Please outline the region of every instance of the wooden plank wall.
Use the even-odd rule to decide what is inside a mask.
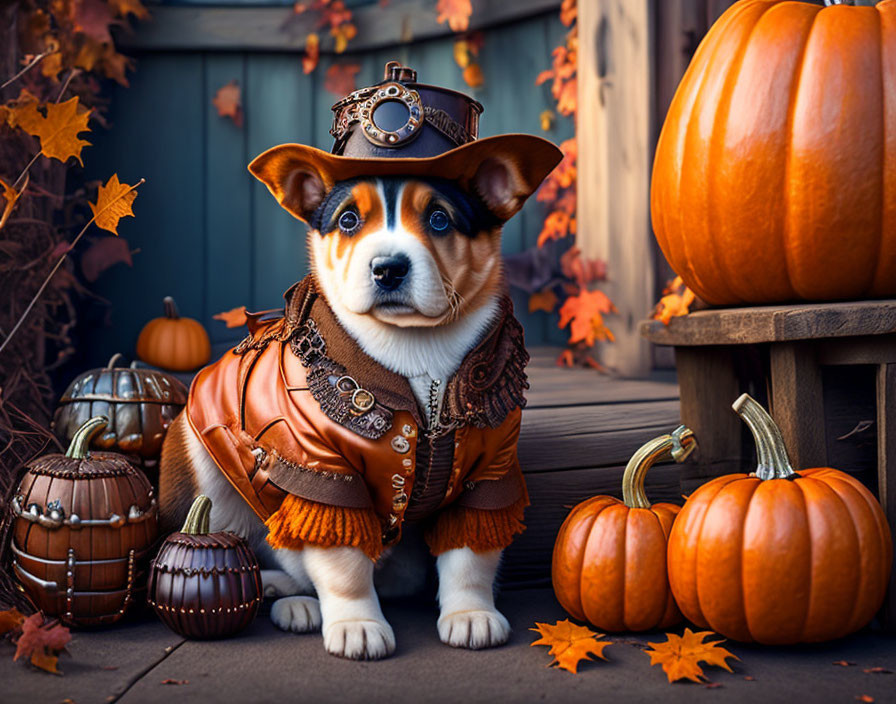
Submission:
[[[85,155],[89,178],[104,178],[116,171],[124,182],[147,178],[135,205],[136,219],[123,221],[120,231],[136,252],[132,269],[120,266],[106,272],[97,284],[98,293],[113,303],[105,326],[98,326],[91,336],[91,362],[104,362],[115,350],[131,355],[140,328],[150,318],[161,314],[162,296],[174,295],[183,314],[200,319],[217,342],[240,335],[212,319],[212,314],[244,304],[251,310],[279,307],[283,291],[308,271],[303,226],[278,206],[263,185],[251,178],[245,166],[258,153],[281,142],[299,142],[330,149],[331,106],[336,97],[324,90],[322,77],[334,58],[326,56],[312,75],[302,74],[300,52],[165,50],[139,51],[130,88],[113,90],[108,129],[92,133],[93,146]],[[338,60],[362,65],[356,82],[359,87],[381,79],[384,62],[395,58],[418,69],[420,80],[471,93],[486,106],[481,125],[482,137],[509,131],[542,134],[538,115],[553,104],[548,86],[534,87],[535,76],[550,65],[550,51],[563,40],[566,31],[554,10],[487,30],[480,60],[486,84],[475,92],[466,87],[452,57],[453,36],[344,55]],[[518,252],[535,244],[544,215],[543,206],[533,200],[504,228],[504,253]],[[566,335],[556,329],[556,317],[527,313],[525,296],[517,294],[515,304],[530,342],[562,344]],[[242,86],[245,116],[243,129],[218,116],[210,101],[219,87],[234,79]],[[546,136],[558,143],[574,134],[572,121],[560,119]]]

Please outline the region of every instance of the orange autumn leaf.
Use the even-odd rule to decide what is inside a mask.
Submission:
[[[81,151],[84,146],[90,146],[88,142],[77,137],[79,133],[89,131],[88,122],[91,111],[81,107],[77,96],[62,103],[48,103],[44,105],[45,114],[39,111],[37,102],[27,101],[11,109],[7,121],[13,126],[17,126],[40,140],[41,153],[50,158],[55,158],[64,163],[71,157],[76,157],[82,165]]]
[[[569,26],[577,20],[577,0],[563,0],[561,5],[560,16],[561,21],[565,26]]]
[[[669,325],[672,318],[687,315],[690,311],[690,306],[694,303],[695,295],[684,283],[679,275],[666,286],[664,292],[665,294],[657,304],[651,318],[661,321],[665,325]]]
[[[98,188],[96,204],[88,202],[94,216],[94,222],[98,227],[118,235],[117,227],[121,218],[134,215],[132,205],[137,195],[136,188],[143,183],[143,179],[133,186],[120,183],[117,174],[113,174],[105,185]]]
[[[0,611],[0,635],[4,634],[10,631],[14,631],[20,628],[26,617],[17,609],[13,608],[8,610]]]
[[[556,294],[549,288],[530,295],[528,309],[530,313],[541,310],[550,313],[554,310],[558,302]]]
[[[542,131],[548,131],[552,129],[554,123],[555,115],[553,111],[549,110],[545,110],[540,113],[539,118]]]
[[[478,63],[470,63],[463,71],[462,76],[465,82],[469,87],[474,88],[482,86],[484,82],[484,76],[480,66]]]
[[[545,645],[550,647],[549,653],[555,657],[550,666],[557,666],[576,675],[579,662],[584,659],[592,660],[587,656],[594,655],[606,661],[603,651],[611,642],[598,640],[605,635],[592,631],[587,627],[576,625],[568,619],[553,624],[541,623],[536,622],[535,627],[530,629],[543,637],[535,641],[530,646]]]
[[[2,179],[0,179],[0,188],[2,188],[2,194],[3,198],[6,202],[0,215],[0,230],[4,227],[18,200],[27,187],[29,176],[26,175],[24,184],[18,191],[12,185],[8,184]]]
[[[729,672],[733,672],[725,660],[729,658],[740,659],[727,650],[718,646],[725,640],[703,642],[706,637],[717,635],[710,631],[694,632],[685,627],[683,636],[667,634],[667,643],[647,643],[652,650],[643,650],[651,657],[651,665],[661,664],[670,684],[684,678],[698,683],[706,679],[698,663],[703,662],[708,665],[721,667]]]
[[[613,334],[604,324],[603,314],[615,312],[615,307],[608,297],[602,292],[598,290],[590,291],[583,288],[578,294],[567,298],[559,310],[560,318],[557,326],[562,329],[570,325],[570,343],[584,342],[589,346],[593,345],[597,340],[614,340]]]
[[[315,70],[319,60],[319,48],[320,42],[318,34],[314,33],[310,33],[306,38],[305,45],[305,52],[302,59],[303,72],[308,75]]]
[[[362,67],[358,64],[333,64],[328,69],[325,75],[324,88],[329,92],[342,98],[355,90],[355,78]]]
[[[242,127],[243,123],[243,113],[241,101],[241,90],[236,80],[232,80],[220,88],[219,88],[212,100],[212,103],[221,117],[230,117],[237,127]]]
[[[447,22],[450,29],[454,32],[465,32],[469,27],[470,15],[471,17],[473,9],[471,0],[438,0],[436,8],[438,23],[442,24]]]
[[[543,246],[544,243],[551,240],[558,240],[575,233],[575,219],[571,217],[568,213],[559,210],[550,213],[546,218],[542,229],[537,240],[537,246]]]
[[[61,674],[56,667],[59,653],[64,650],[71,639],[69,629],[57,623],[45,624],[43,614],[37,613],[23,620],[21,627],[22,632],[16,641],[16,652],[13,659],[17,660],[21,657],[27,657],[34,666],[53,674]]]
[[[355,25],[349,22],[344,22],[331,28],[330,33],[334,38],[335,42],[334,49],[336,53],[343,53],[347,47],[348,42],[356,36],[357,32]]]
[[[462,69],[468,68],[472,60],[472,53],[470,49],[470,43],[465,39],[459,39],[454,42],[453,49],[453,56],[456,64]]]
[[[227,328],[234,328],[243,326],[247,324],[246,306],[241,306],[222,312],[213,315],[213,319],[223,321]]]

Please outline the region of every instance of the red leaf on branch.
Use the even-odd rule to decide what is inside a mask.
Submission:
[[[243,123],[243,113],[241,101],[241,90],[236,80],[232,80],[220,88],[219,88],[212,100],[212,103],[221,117],[230,117],[237,127],[242,127]]]
[[[548,241],[561,239],[571,234],[575,234],[576,228],[576,223],[575,219],[565,212],[557,210],[550,213],[545,220],[543,227],[537,239],[537,246],[542,246]]]
[[[436,8],[438,23],[442,24],[447,22],[450,29],[454,32],[465,32],[469,27],[469,22],[473,9],[471,0],[438,0]]]
[[[80,262],[83,275],[88,281],[93,282],[106,270],[119,263],[123,263],[130,267],[133,266],[129,244],[125,239],[118,237],[104,237],[101,239],[94,241],[82,256]]]
[[[580,247],[574,246],[562,254],[560,259],[561,271],[568,278],[576,282],[580,288],[584,288],[590,283],[606,279],[607,268],[605,260],[582,258]]]
[[[340,64],[332,64],[328,69],[325,75],[324,88],[329,92],[342,98],[355,90],[355,78],[362,67],[358,64]]]
[[[112,37],[109,30],[109,26],[114,20],[111,8],[108,3],[101,0],[76,0],[73,4],[74,25],[77,30],[94,40],[103,43],[112,43]]]

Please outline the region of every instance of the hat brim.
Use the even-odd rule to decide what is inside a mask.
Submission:
[[[257,176],[257,165],[264,162],[273,152],[288,149],[291,156],[317,168],[327,185],[331,187],[335,182],[366,176],[406,175],[411,176],[427,176],[454,180],[472,177],[479,164],[490,156],[512,157],[525,173],[541,172],[540,182],[564,158],[561,150],[549,140],[530,134],[504,134],[476,140],[438,155],[424,158],[364,158],[335,155],[314,147],[298,144],[285,144],[274,147],[259,155],[248,167]]]

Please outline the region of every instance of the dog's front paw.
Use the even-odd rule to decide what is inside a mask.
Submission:
[[[325,647],[330,654],[345,658],[357,660],[371,660],[380,659],[392,654],[395,649],[395,638],[392,628],[387,622],[378,620],[343,620],[331,624],[326,627],[323,634]]]
[[[442,615],[438,621],[438,630],[441,641],[453,647],[479,649],[501,645],[507,642],[511,629],[507,620],[498,610],[466,610]]]
[[[319,629],[321,625],[321,613],[318,599],[305,596],[292,596],[281,598],[274,602],[271,611],[271,621],[282,630],[303,633]]]

